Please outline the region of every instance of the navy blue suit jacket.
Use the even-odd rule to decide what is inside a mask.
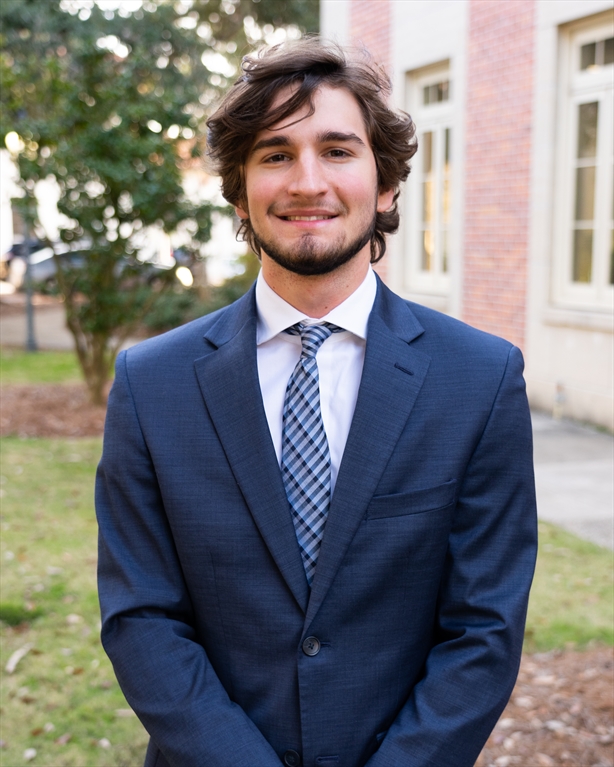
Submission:
[[[471,767],[509,697],[517,672],[535,553],[536,528],[530,421],[518,348],[448,317],[402,300],[380,283],[369,323],[364,368],[354,416],[331,505],[311,593],[308,587],[260,393],[256,359],[256,310],[253,290],[235,304],[120,354],[109,404],[103,453],[97,480],[97,508],[100,528],[99,573],[103,641],[126,697],[151,735],[146,767],[280,767],[288,750],[296,751],[308,767]],[[307,636],[317,636],[322,648],[308,657],[300,647]]]

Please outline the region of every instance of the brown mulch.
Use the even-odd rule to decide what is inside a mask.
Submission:
[[[86,388],[83,384],[45,384],[43,385],[16,385],[4,386],[0,391],[0,436],[15,435],[21,437],[81,437],[102,435],[106,408],[90,404]]]
[[[524,656],[518,680],[511,699],[475,767],[611,767],[614,763],[614,648],[599,647],[580,651],[558,651]]]
[[[614,767],[614,648],[593,647],[582,651],[569,650],[524,656],[518,681],[510,701],[475,767]],[[100,435],[103,429],[105,409],[90,405],[84,385],[5,386],[0,393],[0,435],[16,435],[22,437],[75,437]]]

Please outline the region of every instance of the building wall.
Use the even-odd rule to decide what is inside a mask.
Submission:
[[[525,332],[531,160],[534,29],[535,4],[533,0],[508,0],[504,3],[494,3],[489,0],[471,0],[469,11],[466,122],[464,209],[465,217],[463,307],[463,319],[472,325],[506,338],[523,349]]]
[[[375,3],[371,0],[352,0],[350,8],[350,35],[352,39],[361,41],[380,65],[389,73],[392,58],[391,41],[391,0],[379,0]]]
[[[557,157],[557,138],[561,125],[561,100],[564,96],[559,87],[561,60],[561,34],[566,26],[611,10],[612,2],[599,0],[540,0],[536,3],[533,131],[528,290],[526,322],[525,374],[530,400],[534,406],[550,411],[556,406],[562,414],[576,419],[596,423],[614,430],[614,349],[612,310],[571,309],[557,303],[553,288],[553,272],[559,254],[555,245],[555,235],[563,224],[557,214],[555,202],[560,161]]]
[[[377,4],[370,0],[352,0],[350,7],[349,25],[350,29],[350,39],[353,44],[364,45],[378,63],[385,69],[386,73],[390,76],[392,55],[391,42],[391,0],[378,0]],[[373,267],[384,281],[388,281],[388,259],[384,258]]]
[[[528,393],[533,406],[613,428],[614,356],[612,307],[606,304],[571,307],[560,301],[553,284],[560,257],[556,243],[561,229],[570,225],[556,204],[561,162],[557,146],[565,118],[560,106],[565,93],[561,85],[561,40],[567,25],[613,10],[611,0],[437,0],[392,1],[389,13],[371,15],[369,33],[376,42],[390,36],[390,55],[380,54],[390,68],[394,86],[393,100],[398,107],[411,108],[408,83],[412,75],[431,65],[448,62],[453,92],[453,216],[454,241],[447,296],[417,290],[407,283],[408,231],[407,201],[420,194],[417,182],[419,151],[404,196],[404,218],[400,234],[390,239],[386,281],[401,295],[446,312],[505,337],[520,345],[525,356]],[[381,7],[381,0],[321,0],[323,33],[333,28],[340,42],[352,41],[358,18]]]

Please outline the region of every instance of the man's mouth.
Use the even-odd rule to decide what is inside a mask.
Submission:
[[[312,221],[327,220],[337,217],[334,215],[316,215],[312,216],[279,216],[283,219],[289,221]]]

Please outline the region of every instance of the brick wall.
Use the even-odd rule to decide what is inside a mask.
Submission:
[[[534,47],[535,0],[506,0],[500,3],[489,0],[470,0],[467,84],[465,213],[463,319],[469,323],[506,338],[522,347],[524,343],[527,283],[532,103]]]
[[[390,33],[391,19],[391,0],[352,0],[350,8],[350,37],[353,44],[362,43],[372,55],[376,62],[382,65],[390,76],[391,72],[391,37]],[[376,265],[375,269],[382,278],[386,280],[388,254]]]

